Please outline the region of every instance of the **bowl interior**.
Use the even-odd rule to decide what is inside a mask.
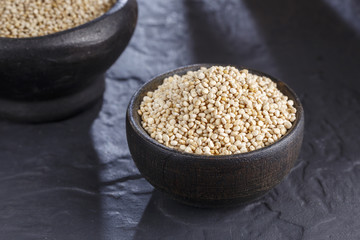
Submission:
[[[91,20],[77,26],[57,32],[51,33],[46,35],[30,37],[18,38],[12,38],[0,37],[0,40],[13,41],[19,42],[17,41],[37,40],[51,38],[75,31],[80,29],[87,28],[88,26],[100,21],[105,18],[109,16],[122,9],[126,3],[131,0],[117,0],[115,4],[106,12],[99,16]]]
[[[140,116],[137,112],[143,99],[147,92],[156,90],[163,82],[165,78],[175,75],[183,75],[190,71],[196,71],[202,67],[221,66],[229,66],[224,64],[196,64],[179,68],[157,76],[146,83],[135,93],[130,102],[128,112],[129,119],[134,131],[147,141],[154,145],[170,152],[173,154],[191,155],[200,159],[206,158],[207,159],[221,159],[238,158],[241,154],[242,158],[256,154],[260,151],[265,151],[277,144],[279,144],[290,135],[291,135],[294,129],[298,126],[300,121],[303,117],[303,109],[300,101],[292,89],[291,89],[283,82],[269,75],[262,72],[244,67],[232,65],[238,69],[248,69],[250,73],[270,78],[273,81],[277,83],[277,88],[290,99],[294,101],[294,106],[297,110],[296,115],[296,119],[291,128],[279,139],[272,144],[256,150],[245,153],[228,155],[201,155],[183,152],[178,150],[167,147],[159,143],[149,136],[149,135],[142,126]]]

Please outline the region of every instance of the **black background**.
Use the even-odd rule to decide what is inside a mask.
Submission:
[[[113,67],[107,73],[107,89],[102,103],[75,117],[61,122],[35,125],[0,122],[0,239],[189,239],[360,239],[360,159],[359,155],[360,129],[360,2],[356,0],[270,0],[204,0],[200,1],[156,0],[139,0],[139,18],[137,28],[129,46]],[[171,200],[156,190],[141,177],[130,156],[125,135],[125,111],[131,95],[145,82],[155,75],[183,65],[202,62],[238,64],[269,73],[290,85],[301,98],[305,111],[305,136],[299,160],[288,177],[278,186],[258,201],[243,207],[210,210],[186,207]]]

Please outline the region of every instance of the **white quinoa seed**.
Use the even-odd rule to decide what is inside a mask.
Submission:
[[[116,0],[0,0],[0,37],[13,38],[20,38],[42,36],[72,28],[92,20],[102,15],[110,9],[115,4]]]
[[[249,73],[247,69],[239,70],[234,67],[213,66],[209,68],[203,68],[194,72],[189,72],[182,76],[175,75],[167,78],[155,91],[146,94],[137,113],[142,117],[142,125],[149,135],[165,146],[190,153],[210,155],[225,155],[249,152],[270,145],[282,137],[292,127],[292,123],[296,120],[296,109],[293,100],[290,100],[277,89],[276,84],[268,78]]]

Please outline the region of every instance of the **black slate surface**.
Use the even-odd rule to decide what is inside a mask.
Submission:
[[[360,159],[359,154],[360,126],[360,3],[356,0],[309,0],[299,1],[223,0],[215,1],[139,0],[139,22],[133,38],[128,48],[107,74],[107,88],[103,103],[73,118],[61,122],[36,125],[18,124],[4,121],[0,122],[0,239],[192,239],[360,239]],[[305,137],[298,163],[287,178],[271,192],[256,202],[243,207],[209,210],[186,207],[175,202],[156,190],[141,177],[129,154],[125,134],[125,112],[129,99],[139,86],[155,75],[179,66],[199,62],[216,62],[240,64],[266,72],[279,78],[289,84],[299,95],[304,106],[306,117]]]

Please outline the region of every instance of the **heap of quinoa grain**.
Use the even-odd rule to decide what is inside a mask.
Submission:
[[[190,153],[212,155],[225,155],[249,152],[263,147],[273,143],[283,136],[292,125],[296,118],[296,110],[293,106],[294,102],[280,92],[273,81],[268,78],[249,73],[246,69],[240,71],[234,67],[214,66],[210,68],[203,68],[194,72],[189,72],[185,75],[181,76],[176,75],[166,78],[163,83],[153,92],[148,92],[141,104],[138,112],[142,119],[142,126],[152,137],[165,146]]]
[[[15,38],[33,37],[46,35],[72,28],[85,23],[100,16],[106,12],[115,4],[116,0],[0,0],[0,37]]]

